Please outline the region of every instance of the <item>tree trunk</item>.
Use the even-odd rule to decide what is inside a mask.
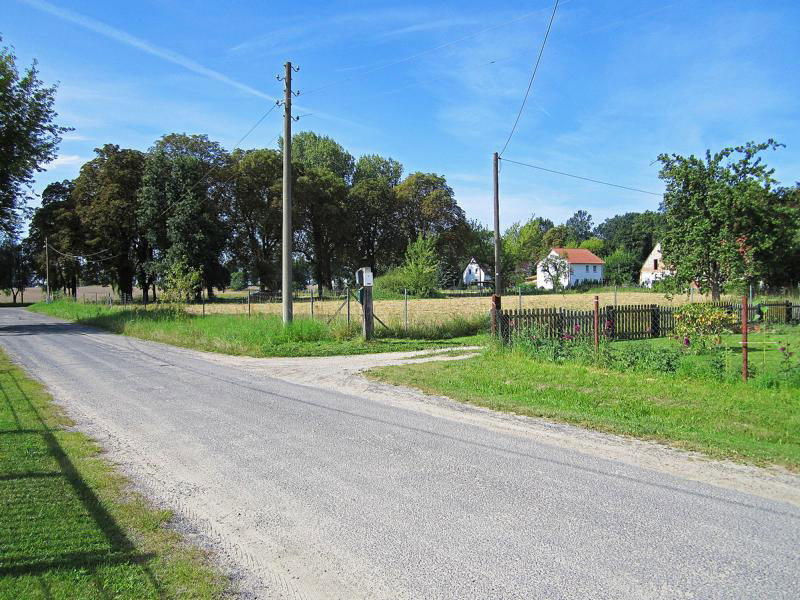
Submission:
[[[720,302],[720,286],[718,282],[714,281],[711,284],[712,302]]]

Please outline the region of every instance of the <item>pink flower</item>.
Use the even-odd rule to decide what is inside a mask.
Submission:
[[[690,341],[688,336],[686,336],[683,341],[683,345],[687,347],[690,345]]]
[[[581,329],[580,325],[576,323],[574,327],[574,331],[576,334],[580,332],[581,330]]]

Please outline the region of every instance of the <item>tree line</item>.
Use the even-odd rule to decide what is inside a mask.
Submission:
[[[235,281],[274,291],[280,288],[282,152],[271,148],[228,151],[205,135],[167,134],[145,152],[109,144],[99,147],[75,179],[48,184],[35,211],[28,207],[35,175],[56,157],[61,136],[70,129],[57,125],[54,104],[56,88],[42,83],[35,63],[20,74],[13,51],[0,47],[0,288],[17,296],[27,286],[42,282],[49,267],[51,286],[76,296],[79,284],[111,284],[120,294],[131,295],[135,285],[150,299],[165,279],[182,275],[175,268],[188,269],[209,295]],[[666,188],[659,210],[619,214],[596,225],[588,211],[579,210],[561,225],[535,214],[524,223],[513,223],[502,235],[501,267],[506,285],[521,284],[552,247],[585,247],[606,260],[606,280],[619,284],[635,283],[643,261],[658,241],[662,242],[664,263],[675,272],[663,285],[678,292],[693,284],[719,298],[720,291],[749,285],[788,286],[800,283],[800,185],[781,187],[763,160],[763,152],[783,147],[769,140],[706,153],[704,158],[663,153],[658,158]],[[419,172],[405,174],[401,162],[374,154],[355,158],[333,139],[309,131],[293,135],[293,240],[296,286],[316,282],[319,291],[345,283],[359,266],[370,266],[376,274],[391,274],[396,285],[426,289],[459,285],[465,264],[474,256],[490,274],[494,263],[493,232],[465,215],[443,175]],[[19,240],[23,224],[29,220],[27,239]]]

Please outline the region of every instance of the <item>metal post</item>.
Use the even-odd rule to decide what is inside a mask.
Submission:
[[[748,300],[747,296],[742,296],[742,329],[741,327],[742,335],[742,380],[746,383],[748,379]]]
[[[408,331],[408,290],[404,288],[404,312],[405,330]]]
[[[50,289],[49,272],[49,244],[47,235],[45,239],[46,251],[46,302],[50,303],[51,299]]]
[[[201,294],[202,312],[202,316],[205,316],[205,297],[203,292],[201,289]]]
[[[350,295],[349,285],[345,288],[346,294],[347,317],[347,325],[349,331],[351,321]]]
[[[292,296],[292,181],[291,156],[291,129],[292,115],[291,111],[292,93],[291,85],[292,67],[291,61],[285,64],[284,135],[283,162],[282,245],[282,312],[284,325],[290,323],[293,317]]]
[[[312,287],[310,298],[310,309],[311,317],[313,320],[314,316],[314,292]]]
[[[251,293],[248,289],[247,296],[247,304],[248,316],[252,315],[251,314]]]
[[[599,353],[599,326],[600,322],[599,317],[599,296],[595,295],[594,298],[594,342],[595,354]]]

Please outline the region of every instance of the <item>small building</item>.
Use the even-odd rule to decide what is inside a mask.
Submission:
[[[545,260],[552,258],[564,261],[568,267],[561,276],[561,287],[569,287],[587,282],[602,282],[604,277],[604,267],[605,261],[587,249],[571,248],[552,248],[548,256],[536,265],[536,286],[542,289],[554,289],[551,274],[542,269]]]
[[[466,286],[475,285],[483,286],[484,284],[492,281],[492,278],[477,261],[473,256],[463,272],[463,282]]]
[[[674,274],[673,270],[665,267],[662,257],[662,249],[660,241],[654,247],[641,267],[639,279],[639,284],[643,286],[650,287],[657,281]]]

